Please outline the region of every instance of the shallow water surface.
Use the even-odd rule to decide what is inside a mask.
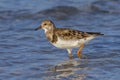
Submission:
[[[50,0],[0,0],[0,80],[119,80],[120,76],[119,77],[120,71],[120,16],[120,9],[119,0],[85,0],[63,0],[65,1],[57,0],[52,1]],[[82,59],[77,58],[76,52],[78,50],[76,49],[73,50],[73,55],[74,59],[69,61],[67,51],[63,49],[59,49],[52,46],[45,37],[43,30],[39,31],[34,31],[34,29],[38,27],[43,19],[50,19],[54,21],[57,27],[66,27],[76,29],[83,31],[94,32],[100,32],[106,35],[96,38],[86,45],[82,52],[82,53],[86,57]]]

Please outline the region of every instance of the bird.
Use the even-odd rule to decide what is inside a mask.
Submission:
[[[40,25],[40,26],[35,29],[36,30],[43,29],[45,33],[45,35],[50,43],[56,47],[58,48],[65,49],[66,49],[68,53],[69,59],[73,59],[72,50],[74,48],[78,48],[77,52],[77,56],[80,58],[82,58],[82,56],[81,52],[84,47],[86,43],[98,36],[103,35],[105,35],[100,33],[101,32],[86,32],[72,29],[68,28],[57,28],[52,20],[46,19],[47,20],[43,20]]]

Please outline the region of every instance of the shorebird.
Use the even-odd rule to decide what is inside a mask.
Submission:
[[[42,21],[41,25],[37,28],[35,30],[43,29],[45,32],[45,34],[47,38],[51,44],[58,48],[62,48],[67,50],[68,51],[69,59],[72,59],[73,58],[72,53],[72,49],[75,48],[79,48],[77,52],[77,56],[80,58],[82,58],[82,56],[81,52],[84,47],[85,43],[86,43],[91,40],[97,36],[104,35],[98,32],[85,32],[77,30],[75,30],[68,28],[57,28],[54,23],[50,20],[45,20],[43,21]]]

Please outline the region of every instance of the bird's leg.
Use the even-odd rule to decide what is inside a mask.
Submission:
[[[81,58],[82,58],[82,56],[81,52],[84,47],[84,44],[81,44],[77,52],[78,57]]]
[[[72,59],[73,58],[72,53],[72,49],[67,49],[69,55],[69,59]]]

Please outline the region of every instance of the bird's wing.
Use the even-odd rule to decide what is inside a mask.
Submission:
[[[95,36],[96,34],[96,36],[100,34],[101,33],[96,33],[92,32],[94,33],[90,32],[81,32],[83,31],[74,30],[66,28],[56,28],[55,32],[56,36],[57,36],[65,40],[74,39],[74,40],[79,39],[88,38],[86,37]]]

